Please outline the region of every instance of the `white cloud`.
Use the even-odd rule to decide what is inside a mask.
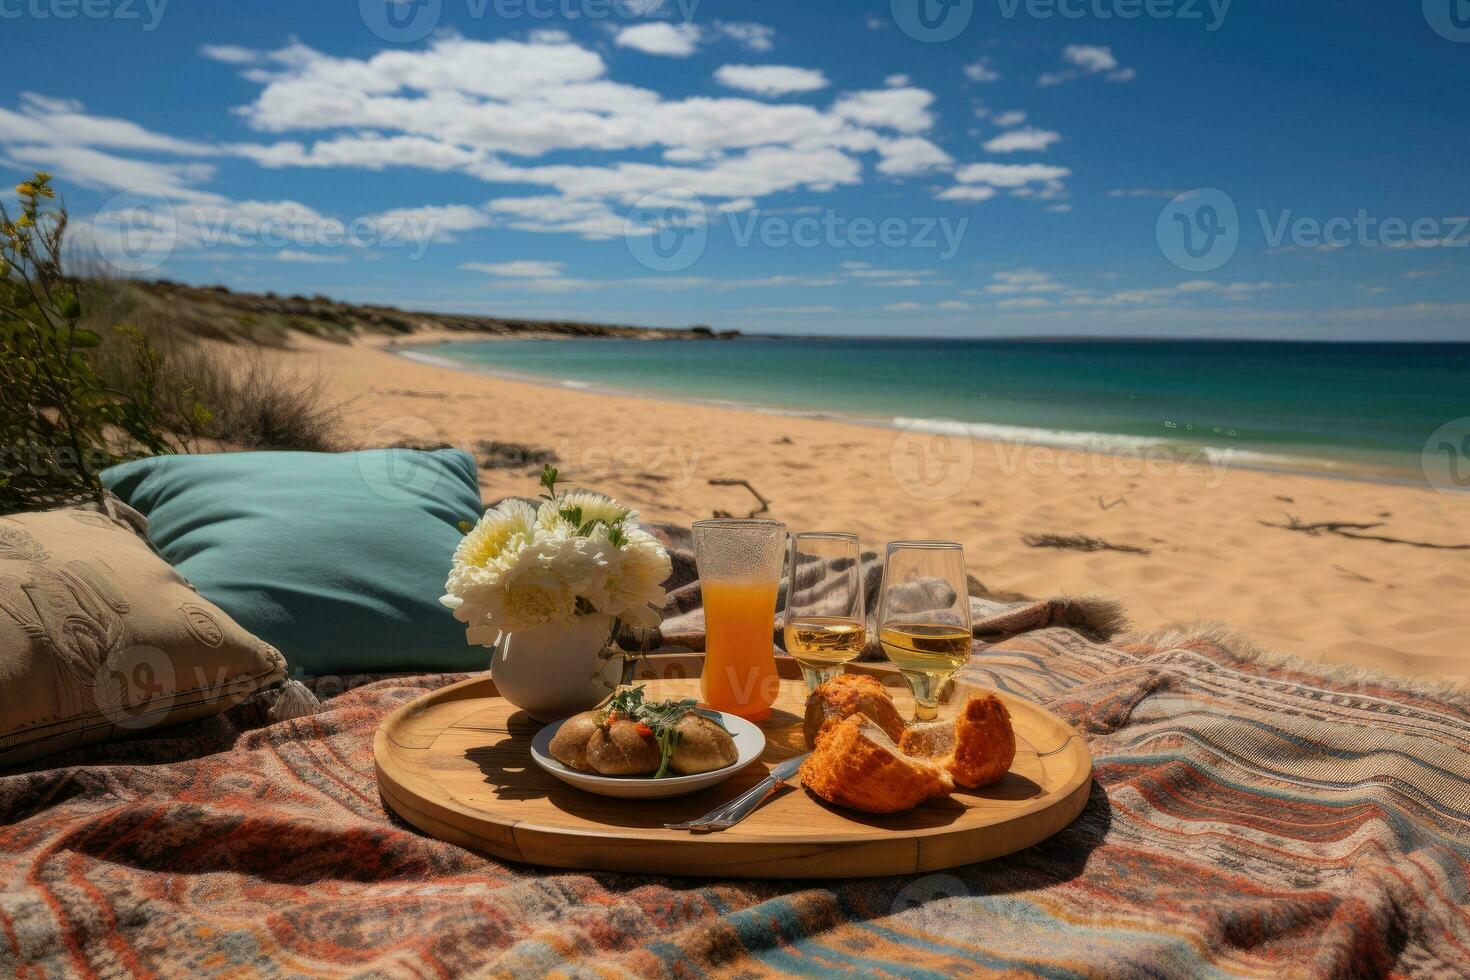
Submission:
[[[963,311],[973,309],[972,305],[963,301],[953,300],[949,300],[938,303],[938,309],[949,311]]]
[[[347,261],[347,257],[340,254],[306,252],[292,249],[282,249],[273,253],[274,261],[307,264],[339,264]]]
[[[200,46],[200,53],[206,58],[223,63],[235,65],[243,65],[254,64],[260,57],[259,53],[251,49],[234,45],[207,45]]]
[[[969,80],[979,83],[990,83],[1000,80],[1002,76],[992,66],[989,58],[982,58],[978,61],[964,66],[964,73]]]
[[[921,137],[907,137],[879,143],[878,150],[882,159],[876,168],[881,172],[893,176],[913,176],[949,166],[953,161],[949,154],[930,141]]]
[[[1003,128],[1008,128],[1025,123],[1028,117],[1026,112],[1022,110],[1013,110],[1001,113],[995,116],[994,121],[997,126]]]
[[[831,314],[839,312],[837,307],[821,305],[807,306],[763,307],[748,308],[744,311],[749,314],[780,315],[808,315]]]
[[[1172,199],[1184,192],[1178,190],[1146,188],[1111,189],[1106,196],[1113,199],[1146,198],[1155,198]]]
[[[1109,47],[1102,46],[1070,45],[1063,50],[1063,58],[1085,72],[1092,73],[1116,70],[1120,65]]]
[[[1044,73],[1038,80],[1038,84],[1045,86],[1059,85],[1085,75],[1104,75],[1107,81],[1126,82],[1136,79],[1137,71],[1130,67],[1122,67],[1110,47],[1087,45],[1068,45],[1062,52],[1063,60],[1073,67],[1060,71]]]
[[[909,75],[905,74],[894,74],[886,77],[884,81],[885,86],[890,87],[905,87],[911,84],[911,79]]]
[[[935,196],[940,200],[976,203],[992,199],[998,193],[993,187],[985,186],[969,186],[959,185],[946,189]]]
[[[995,273],[992,277],[992,283],[985,287],[986,292],[998,295],[1018,294],[1053,293],[1062,291],[1066,288],[1054,279],[1050,273],[1030,268]]]
[[[455,240],[455,233],[487,227],[493,222],[483,210],[466,205],[450,205],[392,209],[369,217],[381,234],[407,241],[428,241],[450,242]]]
[[[887,312],[903,312],[918,311],[923,309],[922,304],[914,302],[901,302],[887,305],[882,308]]]
[[[864,125],[893,129],[903,132],[918,132],[931,128],[934,121],[928,109],[934,101],[933,94],[923,89],[908,87],[855,92],[845,95],[834,104],[833,111],[839,116]]]
[[[770,52],[773,48],[774,29],[757,23],[744,22],[734,23],[717,21],[714,26],[715,31],[721,35],[736,42],[748,50],[756,52]]]
[[[996,305],[1001,308],[1016,309],[1035,309],[1047,307],[1051,305],[1050,301],[1041,297],[1024,297],[1001,301]]]
[[[962,166],[956,170],[955,177],[961,184],[983,184],[1004,188],[1018,188],[1033,182],[1059,181],[1071,176],[1073,171],[1064,167],[1041,164],[1003,164],[986,162]]]
[[[790,66],[766,65],[724,65],[715,72],[715,79],[722,85],[767,96],[782,95],[797,92],[809,92],[824,88],[829,84],[822,71]]]
[[[1031,127],[1025,127],[1006,131],[986,142],[983,148],[989,153],[1007,153],[1023,151],[1032,152],[1043,152],[1063,137],[1058,133]]]
[[[561,277],[565,263],[556,261],[517,260],[500,263],[467,263],[460,266],[463,270],[483,272],[497,277],[529,279],[549,279]]]
[[[676,25],[660,22],[632,25],[619,31],[614,41],[617,45],[653,55],[682,58],[691,56],[697,49],[700,37],[699,28],[689,24]]]

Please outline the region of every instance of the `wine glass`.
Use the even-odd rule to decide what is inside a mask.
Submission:
[[[886,655],[907,680],[915,697],[915,721],[933,720],[938,714],[937,698],[945,685],[968,660],[971,649],[971,618],[963,546],[957,542],[901,541],[888,544],[878,615],[879,641]]]
[[[856,535],[827,532],[793,534],[790,538],[784,633],[786,651],[800,664],[809,693],[830,677],[841,672],[843,665],[861,656],[867,639],[859,539]]]

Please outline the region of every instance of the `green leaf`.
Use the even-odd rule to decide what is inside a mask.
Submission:
[[[90,349],[100,347],[103,338],[93,331],[75,327],[69,334],[69,342],[75,347]]]

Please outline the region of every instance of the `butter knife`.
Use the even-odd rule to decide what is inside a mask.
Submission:
[[[718,831],[730,828],[754,811],[767,799],[781,788],[796,775],[801,765],[810,753],[805,753],[781,763],[774,767],[766,778],[745,793],[698,819],[678,824],[665,824],[666,829],[691,831],[702,830]]]

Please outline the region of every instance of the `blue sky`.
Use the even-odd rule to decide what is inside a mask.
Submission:
[[[440,311],[783,332],[985,336],[1030,334],[1279,337],[1314,339],[1470,339],[1470,33],[1435,4],[1234,0],[894,0],[890,3],[655,0],[380,0],[332,4],[150,0],[0,0],[14,94],[0,100],[0,164],[15,178],[41,166],[54,171],[73,213],[78,241],[136,274]],[[912,37],[917,2],[947,41]]]

